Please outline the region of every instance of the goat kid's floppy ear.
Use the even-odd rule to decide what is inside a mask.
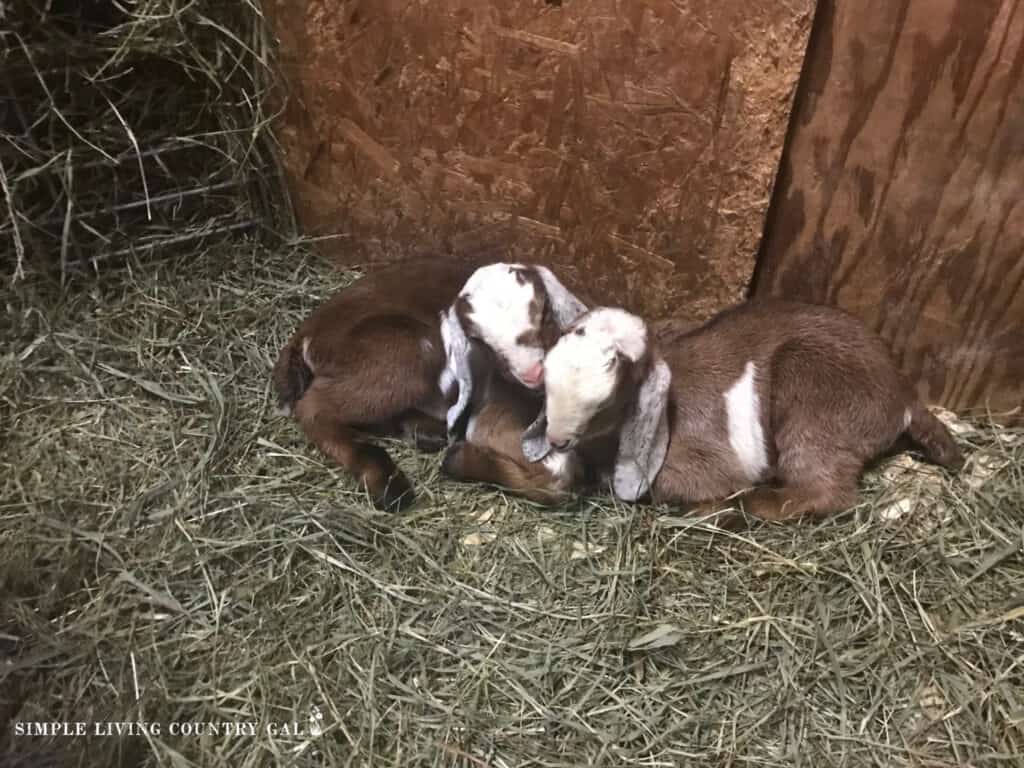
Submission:
[[[546,438],[547,423],[546,418],[546,408],[542,406],[538,416],[530,426],[522,433],[521,446],[524,457],[531,462],[539,462],[546,458],[552,449]]]
[[[587,311],[587,307],[562,284],[550,269],[542,266],[536,266],[535,268],[540,276],[548,296],[548,301],[553,317],[562,332],[572,323]]]
[[[460,418],[469,404],[472,391],[472,375],[470,357],[471,348],[469,340],[453,306],[441,313],[441,331],[446,353],[446,368],[458,386],[458,394],[456,402],[446,411],[446,422],[449,436],[453,436]]]
[[[660,358],[656,358],[639,389],[633,411],[623,424],[613,475],[613,488],[616,496],[627,501],[636,501],[649,491],[664,462],[669,442],[668,404],[671,372],[667,363]]]

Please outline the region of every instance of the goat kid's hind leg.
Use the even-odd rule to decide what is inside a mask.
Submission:
[[[410,506],[416,498],[410,482],[382,447],[358,441],[355,431],[322,411],[309,414],[304,400],[299,402],[296,413],[308,439],[320,450],[337,464],[347,469],[368,492],[376,508],[390,512],[398,512]]]
[[[722,498],[688,505],[684,508],[687,517],[691,517],[718,528],[729,531],[738,531],[749,527],[743,513],[739,511],[737,503],[731,499]]]
[[[779,522],[794,520],[806,516],[817,518],[844,511],[855,505],[859,499],[858,484],[862,463],[851,458],[838,457],[827,463],[821,457],[827,454],[823,451],[809,457],[806,463],[799,461],[786,461],[784,457],[780,457],[779,472],[780,486],[775,488],[769,487],[759,487],[743,495],[742,500],[745,511],[756,518]],[[801,472],[793,472],[794,467],[803,464],[807,468]]]
[[[822,486],[808,484],[800,486],[784,486],[779,488],[763,487],[757,488],[743,496],[743,505],[746,512],[755,517],[765,520],[779,522],[794,520],[805,516],[820,517],[849,508],[856,500],[856,491],[852,495]]]
[[[525,466],[508,456],[488,447],[463,441],[451,444],[440,466],[443,473],[457,480],[471,482],[478,482],[497,486],[536,503],[548,506],[555,506],[567,500],[568,494],[545,468],[536,465]]]

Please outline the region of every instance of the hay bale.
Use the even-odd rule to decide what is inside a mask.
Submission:
[[[15,257],[3,267],[8,276],[19,278],[28,270],[60,269],[62,273],[133,254],[146,256],[183,246],[193,249],[219,235],[250,229],[269,218],[279,222],[281,194],[263,106],[270,79],[270,56],[260,9],[252,2],[145,0],[126,3],[25,0],[0,5],[0,65],[4,71],[0,92],[6,108],[0,128],[0,248]]]

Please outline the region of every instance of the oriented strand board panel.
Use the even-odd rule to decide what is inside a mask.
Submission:
[[[508,243],[521,249],[521,256],[563,267],[563,275],[604,302],[617,302],[649,313],[703,316],[742,297],[750,278],[811,21],[812,0],[566,0],[429,0],[425,2],[276,0],[267,4],[290,94],[277,130],[300,222],[306,233],[341,235],[320,242],[342,262],[359,263],[430,250]]]
[[[1001,413],[1021,407],[1024,387],[1024,5],[1019,0],[822,0],[815,22],[789,140],[769,218],[753,292],[837,304],[859,315],[891,343],[904,369],[915,378],[925,399],[962,411],[985,407]]]

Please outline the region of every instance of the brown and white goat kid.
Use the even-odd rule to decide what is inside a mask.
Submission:
[[[565,328],[587,309],[546,267],[501,263],[481,268],[471,277],[455,301],[444,329],[451,354],[449,367],[460,382],[460,400],[465,406],[451,409],[448,420],[453,424],[466,412],[464,440],[451,444],[442,463],[442,471],[455,479],[493,484],[541,504],[554,504],[563,501],[580,480],[581,464],[572,452],[552,454],[537,464],[527,460],[522,450],[522,433],[535,421],[543,406],[543,363],[545,351],[553,345]]]
[[[728,309],[700,327],[655,350],[643,320],[620,309],[598,308],[581,317],[552,348],[545,361],[546,411],[540,423],[546,433],[546,446],[524,443],[524,451],[535,461],[551,450],[578,449],[597,438],[618,435],[617,449],[609,469],[615,495],[634,502],[649,494],[653,501],[705,506],[741,491],[745,511],[762,519],[783,520],[842,511],[857,503],[859,478],[866,464],[893,448],[906,434],[932,462],[956,471],[964,460],[949,431],[925,408],[896,367],[885,344],[852,316],[835,308],[771,300],[756,300]]]
[[[409,434],[422,450],[440,450],[469,404],[473,388],[468,339],[452,302],[484,262],[479,257],[461,260],[446,258],[408,262],[387,267],[358,280],[315,310],[299,327],[279,355],[272,377],[282,411],[293,414],[312,443],[335,462],[349,471],[367,489],[376,507],[396,512],[414,502],[412,485],[383,448],[366,441],[365,435]],[[483,342],[492,346],[493,358],[508,375],[535,389],[540,388],[544,349],[541,343],[542,319],[560,313],[559,296],[569,294],[547,269],[529,269],[531,290],[522,291],[522,278],[510,271],[510,265],[501,264],[481,273],[496,296],[501,296],[500,312],[482,314]]]

